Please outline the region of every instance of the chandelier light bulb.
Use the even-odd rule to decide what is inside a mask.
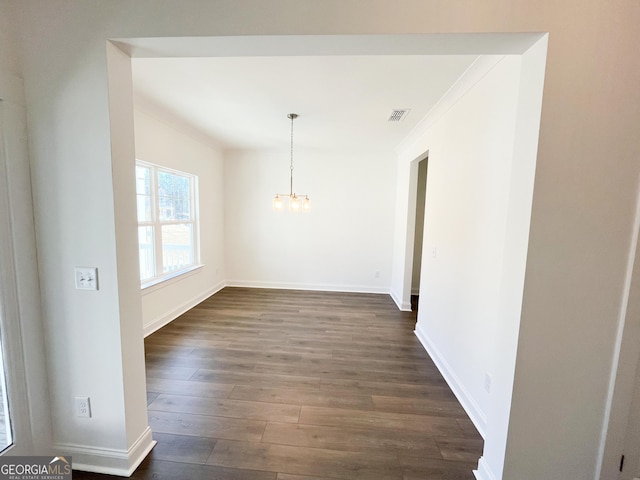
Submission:
[[[300,201],[298,197],[294,195],[290,197],[290,207],[291,211],[295,212],[299,212],[300,210]]]

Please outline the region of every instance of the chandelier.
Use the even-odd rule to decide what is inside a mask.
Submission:
[[[305,194],[296,194],[293,190],[293,173],[294,169],[293,160],[293,123],[299,114],[291,113],[286,116],[291,120],[291,138],[290,161],[290,189],[289,193],[280,193],[276,194],[273,200],[273,208],[275,211],[279,211],[283,210],[284,204],[284,199],[288,198],[288,207],[291,212],[308,212],[311,208],[311,202],[309,196]]]

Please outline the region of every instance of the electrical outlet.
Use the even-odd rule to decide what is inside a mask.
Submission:
[[[75,283],[76,289],[87,290],[98,290],[98,273],[96,267],[75,267]]]
[[[91,418],[91,414],[90,399],[89,397],[75,397],[75,402],[76,416],[79,417]]]

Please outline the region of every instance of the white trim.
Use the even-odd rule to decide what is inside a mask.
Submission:
[[[28,455],[36,448],[46,449],[50,447],[51,431],[49,412],[42,409],[39,401],[48,394],[47,382],[42,339],[42,329],[39,306],[32,306],[39,298],[37,279],[37,265],[34,258],[28,259],[19,254],[21,250],[35,257],[35,240],[29,216],[32,212],[31,197],[18,186],[29,183],[28,167],[23,167],[28,161],[26,141],[21,136],[26,124],[22,87],[17,77],[0,73],[0,188],[0,211],[7,214],[0,217],[0,327],[2,331],[8,405],[12,432],[12,445],[2,454]],[[34,434],[38,426],[42,427],[39,438]],[[32,287],[26,294],[24,287]],[[28,203],[26,211],[24,203]]]
[[[478,464],[478,469],[473,471],[474,475],[477,480],[498,480],[495,476],[491,471],[487,463],[484,459],[484,457],[480,457]]]
[[[414,332],[434,362],[447,383],[470,418],[483,438],[486,438],[487,419],[485,414],[469,393],[435,345],[422,330],[420,323],[417,323]]]
[[[0,340],[0,396],[3,404],[0,413],[4,419],[4,428],[3,428],[7,445],[3,442],[0,446],[0,453],[14,445],[14,437],[12,425],[12,417],[10,416],[8,391],[7,388],[4,362],[3,360],[2,343]]]
[[[173,277],[173,271],[167,274],[163,273],[164,265],[164,244],[162,236],[162,227],[173,225],[189,225],[191,229],[191,250],[193,263],[180,269],[176,274],[180,274],[200,265],[200,254],[199,241],[200,229],[198,201],[199,197],[198,190],[198,175],[178,170],[142,160],[136,159],[135,163],[136,171],[136,197],[138,193],[138,183],[137,168],[147,169],[149,173],[149,192],[148,196],[151,204],[150,211],[150,220],[138,220],[138,227],[150,227],[153,231],[153,242],[154,246],[153,253],[154,269],[155,275],[141,282],[141,287],[150,286]],[[160,172],[189,180],[189,196],[190,218],[181,220],[163,220],[161,215],[159,178]]]
[[[425,151],[417,158],[411,161],[409,165],[409,172],[406,210],[406,219],[402,243],[404,243],[402,277],[401,289],[398,296],[404,308],[411,302],[411,289],[413,278],[415,263],[415,245],[418,186],[419,166],[420,161],[428,158],[428,151]],[[402,192],[403,188],[397,186],[398,192]],[[402,214],[399,218],[403,218]]]
[[[170,311],[154,319],[143,326],[143,334],[145,338],[171,322],[184,313],[197,305],[206,299],[223,289],[225,286],[225,282],[221,282],[212,288],[194,297],[193,297]]]
[[[518,32],[498,33],[481,33],[355,34],[291,35],[273,35],[215,36],[116,38],[110,40],[116,47],[133,58],[188,57],[233,57],[256,56],[327,56],[350,55],[490,55],[495,53],[518,55],[522,54],[538,41],[542,33],[538,32]],[[447,42],[443,41],[446,34]]]
[[[163,277],[156,277],[152,280],[141,284],[141,291],[142,295],[146,295],[188,277],[200,272],[205,265],[203,264],[198,264],[186,268]]]
[[[152,437],[151,429],[148,426],[145,431],[128,450],[87,447],[73,444],[55,444],[54,447],[57,451],[63,451],[68,455],[73,456],[73,469],[90,472],[108,474],[129,477],[146,457],[157,443]],[[81,461],[75,461],[79,457]]]
[[[391,288],[390,295],[398,307],[400,311],[412,311],[410,302],[403,302],[400,296],[392,289]]]
[[[9,188],[6,148],[4,132],[5,117],[4,112],[4,101],[0,98],[0,187],[0,214],[2,214],[0,225],[0,339],[0,395],[4,396],[2,414],[5,418],[8,445],[0,445],[0,451],[15,445],[16,429],[20,435],[27,425],[28,420],[27,409],[23,403],[29,401],[24,371],[25,359],[22,341],[21,320],[18,297],[17,272],[13,247],[14,240],[11,222],[12,210],[9,195]],[[6,365],[12,367],[5,370],[3,356],[7,359]]]
[[[318,284],[307,284],[301,283],[279,282],[249,281],[235,280],[228,280],[225,286],[234,287],[261,288],[270,289],[281,289],[302,290],[319,291],[338,292],[361,293],[384,294],[390,294],[389,288],[385,287],[379,287],[352,285]]]
[[[631,236],[622,298],[616,334],[615,348],[613,356],[601,435],[601,441],[596,466],[596,479],[604,479],[618,468],[619,457],[627,449],[628,429],[636,427],[628,424],[632,417],[631,411],[637,376],[636,369],[640,356],[638,342],[639,322],[633,314],[637,308],[638,296],[638,279],[633,277],[638,275],[639,250],[640,218],[640,195],[636,194],[634,226]]]
[[[151,428],[148,426],[128,450],[119,449],[101,448],[90,447],[74,444],[55,444],[54,447],[57,452],[62,452],[73,457],[72,466],[74,470],[78,470],[90,472],[114,475],[127,477],[131,476],[136,469],[154,447],[157,442],[153,440]]]

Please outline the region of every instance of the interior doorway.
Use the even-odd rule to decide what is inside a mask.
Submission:
[[[412,268],[411,289],[411,310],[417,310],[419,301],[420,281],[422,268],[421,268],[423,252],[424,224],[425,218],[426,193],[428,162],[428,156],[418,161],[415,218],[414,242]]]

